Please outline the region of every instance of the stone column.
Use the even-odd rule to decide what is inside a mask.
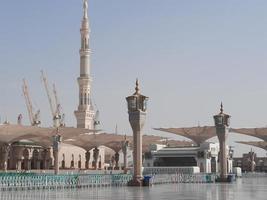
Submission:
[[[58,150],[53,150],[54,164],[54,174],[57,175],[59,171],[59,165],[58,160],[59,162],[58,157]]]
[[[0,163],[0,170],[7,171],[8,160],[8,156],[10,148],[10,145],[8,144],[3,144],[2,146],[1,144],[0,151],[0,155],[1,153],[0,158],[1,158]]]
[[[25,148],[23,152],[24,161],[23,159],[24,169],[26,170],[30,170],[30,162],[29,153],[29,149]]]
[[[225,132],[223,137],[222,135],[219,140],[220,146],[219,162],[220,164],[220,174],[221,178],[226,179],[227,177],[227,163],[226,150],[226,146],[225,142],[226,138]]]
[[[13,169],[20,171],[22,166],[23,154],[24,147],[17,145],[12,145],[11,148],[12,148],[12,152],[10,153],[11,157],[10,155],[10,160],[12,159],[10,168]]]
[[[115,164],[115,168],[113,169],[118,170],[119,170],[119,154],[117,151],[114,156]]]
[[[90,155],[90,151],[86,151],[85,156],[86,159],[85,164],[85,168],[88,169],[89,169]]]
[[[44,169],[50,169],[51,161],[51,152],[49,148],[47,149],[45,149],[44,152],[44,159],[43,157],[44,161]]]
[[[142,114],[144,113],[138,112],[134,113],[133,112],[130,116],[130,121],[132,126],[133,132],[133,153],[134,171],[134,180],[138,182],[142,179],[143,175],[142,177],[142,136],[141,129],[142,127],[140,123],[143,119],[144,116]]]
[[[53,148],[54,164],[54,172],[56,176],[59,172],[59,162],[58,157],[59,157],[58,153],[59,155],[60,144],[62,140],[62,137],[60,135],[57,135],[53,136]]]
[[[16,164],[16,170],[21,171],[21,169],[22,159],[18,158]]]
[[[94,166],[94,169],[97,170],[98,160],[99,154],[99,150],[96,146],[93,151]]]

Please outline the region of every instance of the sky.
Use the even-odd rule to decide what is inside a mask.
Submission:
[[[187,127],[201,125],[213,125],[213,115],[218,113],[220,102],[223,102],[225,112],[231,115],[231,127],[265,127],[267,123],[267,82],[266,78],[267,72],[267,0],[227,0],[223,1],[205,0],[200,1],[185,0],[89,0],[89,11],[91,31],[90,43],[92,51],[91,70],[93,79],[92,96],[95,106],[100,112],[101,128],[106,132],[113,133],[117,124],[119,134],[131,134],[125,98],[134,92],[135,78],[139,79],[142,94],[150,97],[144,134],[155,134],[165,137],[173,137],[173,135],[153,130],[152,128],[165,127]],[[78,88],[80,35],[79,31],[82,15],[82,0],[36,0],[14,1],[0,0],[0,114],[2,122],[6,119],[16,124],[17,115],[23,113],[23,124],[30,124],[21,87],[23,78],[27,79],[31,97],[35,110],[41,109],[42,126],[52,126],[52,119],[46,94],[41,81],[40,70],[44,70],[50,83],[56,84],[61,104],[66,115],[67,126],[77,126],[73,112],[78,106]],[[250,146],[243,145],[233,142],[239,140],[257,140],[256,138],[230,133],[227,143],[235,147],[235,157],[251,150]],[[266,156],[266,152],[255,147],[252,147],[260,156]],[[179,139],[186,139],[181,137],[175,137]]]

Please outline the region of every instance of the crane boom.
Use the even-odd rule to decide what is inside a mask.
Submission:
[[[60,112],[61,107],[60,109],[61,106],[59,102],[57,93],[55,84],[53,84],[53,91],[55,99],[56,107],[56,112],[59,116],[61,114],[61,110]]]
[[[34,112],[31,100],[29,94],[29,92],[27,84],[25,79],[23,79],[23,85],[22,87],[23,93],[25,100],[26,105],[29,117],[31,125],[33,126],[37,126],[41,123],[39,118],[40,114],[40,110],[36,111],[38,112],[34,114]]]
[[[55,84],[53,84],[53,91],[55,99],[56,107],[56,117],[57,115],[59,120],[60,118],[60,124],[61,128],[63,126],[65,126],[65,115],[66,114],[62,113],[62,108],[60,103],[59,100]]]
[[[51,112],[54,126],[56,127],[61,126],[62,122],[61,123],[62,119],[60,118],[62,118],[60,109],[61,107],[59,103],[57,94],[54,83],[53,86],[53,90],[55,99],[52,99],[54,100],[52,100],[51,96],[47,79],[43,71],[41,71],[42,77],[42,78],[46,92],[48,99]],[[55,100],[55,101],[56,102],[52,101]]]
[[[59,104],[57,93],[55,84],[53,84],[53,92],[55,97],[56,105],[60,105]]]
[[[49,90],[47,79],[43,71],[42,72],[41,70],[42,78],[46,92],[48,99],[50,107],[50,108],[53,118],[55,117],[55,109],[54,109],[52,100]]]
[[[34,123],[33,116],[33,109],[31,101],[29,97],[28,87],[25,79],[23,79],[23,87],[22,85],[23,94],[24,96],[27,109],[30,121],[30,122],[33,126]]]

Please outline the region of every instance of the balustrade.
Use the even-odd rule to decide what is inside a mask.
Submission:
[[[49,174],[22,173],[0,173],[0,190],[8,190],[45,189],[70,188],[93,187],[121,186],[126,186],[128,182],[132,179],[132,175],[128,174],[64,174],[57,175]],[[215,182],[216,174],[181,174],[177,173],[175,174],[157,174],[151,175],[151,184],[177,183],[211,183]]]
[[[90,187],[113,186],[120,186],[127,185],[128,181],[132,179],[132,175],[123,175],[125,174],[120,175],[118,174],[110,175],[94,174],[96,175],[88,174],[59,175],[45,174],[23,173],[2,173],[0,176],[0,190],[13,190],[36,189],[44,189],[65,188]]]
[[[214,174],[156,174],[151,176],[151,184],[156,184],[173,183],[214,183],[216,178],[216,175]]]

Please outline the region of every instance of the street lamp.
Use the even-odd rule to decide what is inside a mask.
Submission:
[[[214,120],[216,129],[216,133],[219,140],[220,148],[219,160],[220,166],[220,180],[222,181],[226,181],[227,179],[227,166],[226,147],[226,142],[225,144],[227,134],[228,132],[228,128],[230,124],[230,115],[223,113],[223,104],[221,103],[220,113],[216,115],[214,115]]]
[[[133,95],[126,97],[126,99],[128,107],[129,121],[131,125],[133,132],[133,153],[134,171],[133,180],[129,181],[129,185],[136,186],[141,186],[143,178],[142,173],[142,132],[141,132],[144,125],[145,121],[147,106],[148,97],[141,95],[139,88],[139,83],[137,79],[136,82],[135,92]]]
[[[59,163],[58,157],[60,146],[61,141],[62,143],[62,135],[61,137],[58,133],[59,133],[58,127],[57,129],[57,134],[53,136],[53,148],[54,164],[54,171],[56,175],[58,174],[59,170],[59,165],[58,161]]]

